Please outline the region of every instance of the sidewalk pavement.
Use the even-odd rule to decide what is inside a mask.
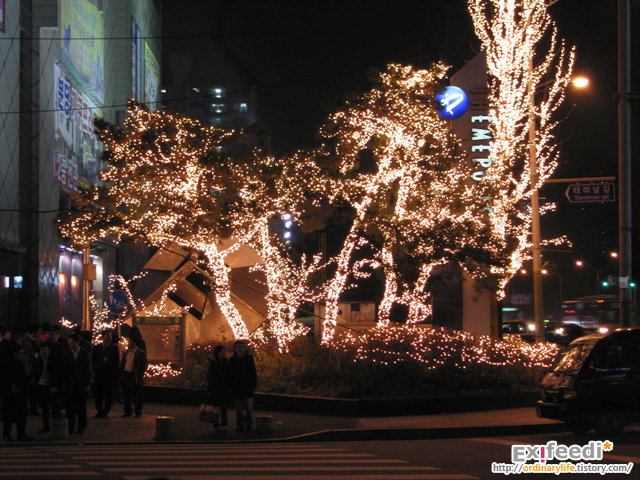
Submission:
[[[229,411],[230,423],[228,432],[215,431],[213,425],[198,421],[197,417],[199,408],[195,406],[151,403],[145,404],[142,417],[137,419],[133,417],[121,418],[122,406],[116,403],[108,418],[94,418],[95,409],[89,408],[89,425],[83,434],[71,434],[66,438],[54,438],[53,432],[42,434],[35,433],[42,428],[42,416],[28,416],[27,435],[33,438],[32,442],[12,442],[11,445],[139,444],[144,443],[190,443],[296,442],[347,441],[352,440],[458,438],[482,436],[510,435],[565,431],[565,427],[560,422],[536,418],[535,409],[531,407],[468,413],[414,416],[348,418],[350,417],[281,412],[255,411],[259,423],[271,422],[271,429],[267,431],[235,432],[235,411]],[[172,417],[170,428],[166,427],[167,421],[157,417]]]

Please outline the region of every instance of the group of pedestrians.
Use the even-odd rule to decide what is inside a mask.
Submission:
[[[25,335],[15,342],[12,331],[0,327],[0,408],[4,442],[12,442],[12,424],[16,425],[18,441],[31,441],[25,431],[28,414],[42,416],[42,428],[38,433],[51,432],[51,419],[67,417],[69,433],[83,434],[88,425],[87,404],[93,379],[96,418],[107,418],[114,403],[115,396],[122,382],[123,417],[130,417],[134,411],[137,418],[142,415],[142,384],[147,365],[146,347],[139,330],[134,327],[129,334],[129,346],[126,350],[115,331],[108,329],[101,331],[101,342],[92,347],[90,339],[77,326],[66,340],[62,337],[60,326],[45,323],[41,326],[37,324],[30,325]]]
[[[214,348],[212,357],[209,361],[207,381],[208,389],[207,403],[216,406],[219,410],[219,421],[213,425],[217,429],[227,430],[228,425],[228,408],[233,402],[236,413],[236,431],[253,431],[254,420],[253,409],[253,398],[257,383],[257,377],[254,358],[248,350],[248,343],[243,340],[237,340],[234,344],[234,352],[231,358],[227,357],[224,346],[218,345]]]

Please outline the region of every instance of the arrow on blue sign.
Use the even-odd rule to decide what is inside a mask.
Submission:
[[[612,202],[616,201],[615,194],[615,185],[612,183],[601,183],[597,184],[573,184],[569,185],[565,193],[568,200],[572,203],[607,202]]]

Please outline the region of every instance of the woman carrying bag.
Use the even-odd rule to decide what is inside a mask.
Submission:
[[[218,345],[214,348],[212,358],[209,359],[208,373],[207,377],[208,383],[208,387],[207,391],[208,395],[206,402],[207,405],[212,405],[219,409],[219,419],[213,422],[216,430],[226,431],[228,424],[228,410],[230,395],[230,390],[228,382],[228,359],[225,353],[225,347],[222,345]]]

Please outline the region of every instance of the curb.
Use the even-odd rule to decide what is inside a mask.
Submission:
[[[523,435],[551,433],[559,433],[568,431],[564,424],[546,424],[538,425],[526,424],[524,425],[486,426],[470,427],[432,428],[414,428],[410,429],[402,428],[374,429],[328,430],[295,436],[284,439],[281,441],[302,442],[364,441],[377,440],[409,440],[442,439]]]
[[[521,393],[423,398],[361,399],[344,399],[298,395],[290,395],[256,392],[254,396],[254,409],[259,410],[298,413],[309,413],[356,418],[363,417],[407,416],[470,412],[507,409],[533,406],[540,397],[539,391]],[[173,387],[144,386],[144,402],[198,406],[206,396],[204,391]]]
[[[109,445],[207,444],[291,443],[324,442],[347,442],[380,440],[387,441],[410,440],[425,440],[505,436],[560,433],[568,431],[564,424],[516,425],[438,428],[398,428],[376,429],[347,429],[325,430],[287,437],[250,438],[244,439],[205,441],[190,440],[154,439],[145,441],[127,442],[96,442],[86,443],[75,441],[71,441],[56,443],[38,441],[30,442],[16,442],[3,447],[46,446],[69,446],[88,445],[92,446]]]

